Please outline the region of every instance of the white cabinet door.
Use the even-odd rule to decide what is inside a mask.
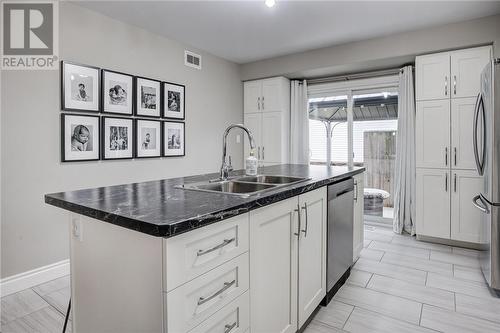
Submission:
[[[303,325],[319,304],[326,294],[326,225],[327,217],[326,213],[327,205],[327,187],[323,187],[316,190],[303,194],[299,196],[299,203],[301,210],[301,220],[299,242],[299,254],[298,295],[298,328],[302,327]]]
[[[244,113],[250,113],[261,112],[261,107],[262,85],[262,81],[249,81],[244,83]]]
[[[429,101],[417,102],[416,119],[416,166],[428,168],[442,168],[450,166],[450,100],[437,100],[435,101]]]
[[[459,98],[451,100],[451,147],[452,151],[451,158],[451,164],[453,168],[475,170],[476,168],[473,150],[473,126],[474,110],[476,98],[472,97],[473,98]]]
[[[451,94],[450,86],[450,54],[447,52],[421,56],[416,57],[416,101],[427,100],[431,100],[449,98]]]
[[[284,106],[283,103],[284,103],[282,94],[283,86],[283,82],[282,78],[273,78],[269,79],[262,80],[262,87],[261,106],[263,112],[268,112],[283,111]]]
[[[283,112],[267,112],[262,114],[262,140],[261,157],[264,162],[273,163],[279,163],[283,162],[282,160],[283,148],[283,133],[281,129],[283,128]]]
[[[262,142],[262,113],[248,113],[244,115],[244,125],[251,131],[254,138],[255,143],[256,147],[255,154],[255,158],[259,158]],[[249,155],[250,151],[250,147],[247,136],[243,134],[244,156],[244,162]]]
[[[295,197],[250,212],[250,303],[251,329],[252,333],[287,332],[297,332],[297,249],[298,243],[296,234],[298,227],[298,214],[295,210],[298,206],[298,201]]]
[[[354,198],[353,231],[353,263],[359,258],[360,253],[363,248],[364,236],[364,173],[362,173],[354,176],[354,186],[355,184],[354,193]]]
[[[482,47],[455,51],[451,53],[451,97],[476,97],[480,90],[480,74],[491,58],[491,46]]]
[[[449,170],[445,169],[417,169],[416,176],[416,232],[419,235],[450,239],[450,180]]]
[[[478,243],[484,242],[482,235],[482,213],[472,205],[472,200],[473,197],[484,191],[484,182],[483,177],[479,176],[476,171],[468,170],[452,170],[452,178],[451,213],[451,238],[454,240]]]

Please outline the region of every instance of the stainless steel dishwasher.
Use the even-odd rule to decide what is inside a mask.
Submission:
[[[327,294],[322,304],[327,305],[333,296],[344,283],[350,274],[350,269],[352,265],[353,251],[353,212],[354,190],[354,178],[350,178],[328,186],[327,231]]]

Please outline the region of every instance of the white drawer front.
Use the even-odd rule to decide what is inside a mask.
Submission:
[[[166,300],[166,325],[168,332],[187,332],[211,316],[216,312],[249,289],[249,258],[248,253],[244,253],[228,262],[185,284],[165,294]]]
[[[249,328],[249,293],[248,291],[217,312],[212,316],[193,329],[188,333],[245,333]]]
[[[247,251],[249,246],[248,219],[249,214],[244,214],[184,234],[164,240],[165,251],[164,274],[164,290],[168,292],[231,259]]]

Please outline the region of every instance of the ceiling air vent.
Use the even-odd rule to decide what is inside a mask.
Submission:
[[[185,50],[185,65],[191,67],[198,69],[201,69],[201,56],[190,51]]]

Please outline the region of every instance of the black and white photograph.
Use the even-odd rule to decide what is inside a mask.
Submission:
[[[135,114],[138,116],[150,117],[154,117],[159,118],[161,115],[161,106],[160,81],[145,78],[137,77],[136,80],[136,91]]]
[[[161,157],[161,122],[154,120],[148,120],[136,119],[136,157],[142,158],[145,157]]]
[[[61,114],[61,161],[65,162],[74,161],[84,161],[99,160],[99,117],[97,116],[63,114]]]
[[[185,156],[185,124],[181,122],[170,122],[166,121],[163,123],[164,145],[164,156]]]
[[[102,117],[102,157],[104,160],[113,159],[125,159],[133,157],[133,119],[129,118],[109,117]]]
[[[61,64],[61,106],[63,110],[70,111],[84,111],[99,112],[100,104],[100,73],[99,68],[91,66],[77,64],[63,61]]]
[[[185,86],[166,82],[164,82],[163,85],[164,104],[163,111],[164,111],[163,118],[169,118],[183,120],[185,119]]]
[[[133,76],[126,74],[103,69],[101,73],[102,83],[102,96],[103,106],[102,111],[105,113],[132,115],[133,113],[132,93],[133,81]]]

